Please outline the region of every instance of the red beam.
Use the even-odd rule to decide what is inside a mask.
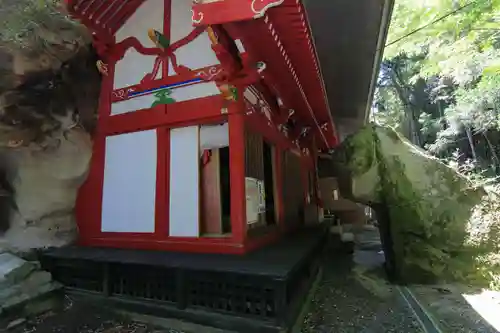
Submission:
[[[149,129],[162,126],[171,127],[188,126],[198,124],[211,123],[215,121],[225,119],[227,115],[220,112],[224,106],[224,100],[218,95],[165,105],[159,105],[150,109],[145,109],[118,115],[104,117],[99,121],[98,128],[98,133],[109,135],[129,132]]]
[[[214,242],[213,239],[207,238],[186,239],[178,240],[173,239],[155,240],[140,238],[133,239],[126,234],[118,238],[101,237],[85,238],[81,238],[78,243],[82,246],[102,247],[121,248],[144,250],[173,251],[178,252],[203,253],[245,254],[245,249],[243,245],[239,244],[224,242]]]
[[[259,18],[263,16],[269,8],[278,6],[283,3],[284,0],[225,0],[206,3],[195,3],[192,8],[192,21],[194,26],[205,25],[213,25]]]
[[[184,86],[202,82],[208,82],[213,80],[221,71],[220,65],[214,65],[198,69],[186,74],[184,74],[169,76],[151,81],[143,80],[145,81],[134,85],[125,87],[118,89],[112,90],[112,102],[118,102],[127,100],[133,98],[132,93],[142,92],[161,87],[167,88],[176,86],[177,84],[198,79],[200,79],[200,81],[193,82],[189,84],[183,85]]]

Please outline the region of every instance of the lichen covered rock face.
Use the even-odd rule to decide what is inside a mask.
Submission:
[[[0,229],[0,253],[2,247],[20,251],[66,244],[74,239],[77,231],[73,210],[78,189],[85,179],[90,161],[92,146],[90,136],[95,124],[100,87],[100,76],[95,65],[97,58],[90,45],[90,37],[84,27],[66,16],[59,0],[3,0],[0,15],[0,173],[1,186],[10,196],[8,213],[0,212],[2,216],[9,215],[8,223],[3,222]]]
[[[83,47],[90,43],[90,35],[83,26],[68,17],[65,12],[62,0],[2,0],[2,10],[0,16],[0,44],[4,60],[11,60],[1,64],[2,71],[11,72],[16,75],[27,75],[31,73],[51,69],[56,70],[61,67],[62,63],[70,59]]]
[[[385,217],[380,223],[385,224],[390,228],[393,256],[397,279],[402,282],[419,282],[458,281],[470,283],[482,283],[491,282],[491,271],[498,268],[493,261],[484,259],[500,254],[499,219],[486,225],[482,217],[485,211],[483,205],[492,203],[491,197],[485,189],[476,187],[465,177],[459,174],[440,161],[428,155],[408,142],[391,129],[372,125],[367,126],[358,133],[346,139],[336,154],[341,159],[353,178],[351,194],[354,199],[386,210]]]
[[[74,210],[77,193],[79,188],[86,178],[92,151],[92,144],[89,134],[80,129],[73,129],[59,136],[53,147],[40,151],[27,148],[11,152],[9,158],[12,164],[11,174],[9,178],[14,194],[15,209],[13,209],[10,220],[10,227],[5,234],[6,247],[16,252],[21,252],[48,247],[65,245],[74,241],[77,235],[77,230],[74,215]]]

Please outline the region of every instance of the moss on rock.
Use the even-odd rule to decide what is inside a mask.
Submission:
[[[475,187],[472,182],[437,159],[427,155],[420,149],[412,145],[392,129],[370,124],[351,137],[347,138],[335,154],[352,176],[352,195],[354,200],[387,209],[387,220],[379,223],[389,223],[396,277],[402,283],[427,283],[457,281],[476,284],[489,282],[498,266],[491,258],[498,258],[500,242],[499,234],[500,219],[490,218],[491,222],[486,226],[483,217],[487,210],[483,207],[495,203],[485,189]]]

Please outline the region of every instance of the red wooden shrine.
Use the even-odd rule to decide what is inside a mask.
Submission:
[[[102,74],[102,89],[97,130],[94,139],[94,152],[88,178],[80,191],[77,204],[77,216],[80,232],[80,244],[85,246],[242,254],[270,243],[303,224],[318,223],[320,208],[316,163],[318,151],[335,147],[337,139],[306,14],[301,0],[225,0],[215,1],[161,0],[66,0],[68,11],[92,32],[94,45],[101,59],[97,65]]]

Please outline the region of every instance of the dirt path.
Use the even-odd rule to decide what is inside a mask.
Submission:
[[[469,304],[463,295],[468,291],[456,286],[410,286],[408,289],[419,304],[412,310],[398,289],[385,282],[382,267],[384,259],[377,230],[369,229],[357,235],[354,254],[338,255],[338,243],[332,242],[324,263],[324,273],[316,291],[303,324],[301,332],[306,333],[318,332],[355,333],[383,333],[387,332],[424,333],[420,323],[425,321],[432,331],[447,333],[493,333],[500,332],[500,293],[489,292],[474,296],[476,304],[482,305],[483,310],[497,326],[496,328],[482,317],[480,313]],[[416,314],[422,317],[420,322]]]
[[[301,332],[306,333],[328,333],[332,332],[339,333],[385,333],[390,332],[423,333],[417,320],[394,288],[383,286],[379,296],[365,288],[357,277],[356,270],[352,270],[355,266],[351,255],[337,255],[335,249],[331,249],[329,258],[325,259],[323,277],[316,291],[310,307],[303,324]]]

